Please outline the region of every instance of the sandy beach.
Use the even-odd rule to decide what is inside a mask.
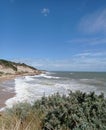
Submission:
[[[14,93],[12,92],[13,93],[6,91],[2,91],[5,89],[2,87],[0,87],[0,109],[6,106],[5,105],[6,100],[8,100],[8,99],[13,97],[14,95],[15,97],[15,91]]]
[[[15,91],[11,91],[5,90],[3,86],[1,85],[4,81],[5,82],[9,80],[13,80],[18,77],[27,76],[31,75],[30,76],[36,75],[36,73],[25,73],[23,74],[9,75],[4,75],[0,76],[0,109],[6,106],[5,104],[6,100],[9,100],[7,99],[11,98],[15,96]],[[5,85],[5,87],[6,87],[6,86]],[[8,87],[8,86],[7,85],[7,87]]]
[[[31,66],[27,65],[23,63],[17,63],[1,59],[0,62],[0,108],[4,107],[5,105],[5,101],[10,98],[11,98],[15,95],[14,86],[13,87],[10,81],[8,85],[8,83],[6,83],[9,79],[9,81],[12,80],[13,80],[18,77],[29,76],[38,75],[42,73],[42,71],[38,70],[35,68]],[[9,89],[13,89],[14,90],[9,90]]]
[[[15,92],[14,91],[10,91],[5,88],[9,86],[4,86],[6,87],[2,86],[2,83],[6,82],[6,81],[15,79],[17,77],[14,75],[7,75],[5,76],[0,76],[0,109],[6,106],[5,104],[6,100],[9,100],[7,99],[11,98],[15,96]]]

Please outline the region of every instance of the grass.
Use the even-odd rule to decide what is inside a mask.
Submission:
[[[1,59],[0,62],[0,64],[6,67],[12,68],[14,71],[17,71],[17,67],[14,66],[13,62],[12,62],[5,60]]]
[[[42,120],[37,111],[33,111],[33,110],[30,104],[25,103],[21,103],[19,104],[18,104],[11,109],[6,110],[3,114],[2,112],[2,116],[0,118],[0,130],[41,130],[41,120]]]
[[[29,67],[30,69],[37,70],[37,69],[31,66],[27,65],[24,63],[15,63],[18,65],[26,67]]]
[[[99,95],[97,95],[93,92],[92,92],[88,94],[78,91],[74,93],[70,91],[68,96],[57,93],[48,97],[42,97],[42,99],[35,101],[35,103],[31,106],[30,104],[26,103],[21,103],[14,105],[11,109],[7,109],[0,117],[0,130],[106,130],[106,99],[105,99],[103,94]]]
[[[1,72],[0,70],[0,75],[1,77],[4,73],[5,72]]]
[[[33,70],[37,70],[37,69],[31,66],[27,65],[24,63],[17,63],[9,61],[2,59],[0,59],[0,64],[4,66],[9,68],[9,67],[13,69],[15,71],[17,71],[17,66],[20,66],[27,67]]]

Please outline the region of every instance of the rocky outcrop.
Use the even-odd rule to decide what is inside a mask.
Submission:
[[[0,73],[1,77],[3,75],[15,75],[24,74],[28,74],[29,75],[30,74],[31,75],[43,73],[41,71],[31,66],[27,65],[23,63],[17,63],[5,60],[0,60]]]

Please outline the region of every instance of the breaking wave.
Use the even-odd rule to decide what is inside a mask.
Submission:
[[[19,78],[16,78],[14,82],[15,82],[15,90],[16,94],[15,97],[12,98],[7,100],[5,104],[8,106],[6,107],[11,107],[15,104],[19,102],[28,102],[32,104],[33,104],[34,101],[41,98],[43,95],[48,96],[54,93],[59,92],[61,94],[67,94],[70,90],[75,91],[79,90],[85,92],[95,91],[98,94],[105,91],[106,93],[106,88],[102,88],[98,86],[101,84],[95,85],[94,82],[99,83],[95,81],[90,79],[78,79],[80,80],[71,77],[63,78],[64,76],[54,73],[46,73],[44,74],[32,76],[27,76]],[[69,74],[70,76],[70,73]],[[72,77],[72,74],[71,75]]]

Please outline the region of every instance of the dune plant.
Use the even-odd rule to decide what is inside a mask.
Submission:
[[[6,110],[0,117],[0,130],[106,130],[106,100],[103,93],[99,95],[97,95],[93,92],[89,93],[89,94],[78,91],[74,93],[71,90],[68,95],[61,95],[58,93],[55,94],[47,97],[43,96],[40,100],[35,101],[33,105],[31,105],[27,103],[20,103],[16,105],[15,105],[11,108]]]
[[[14,63],[6,60],[0,59],[0,64],[8,68],[9,67],[13,69],[15,71],[17,71],[17,67],[13,64]]]

